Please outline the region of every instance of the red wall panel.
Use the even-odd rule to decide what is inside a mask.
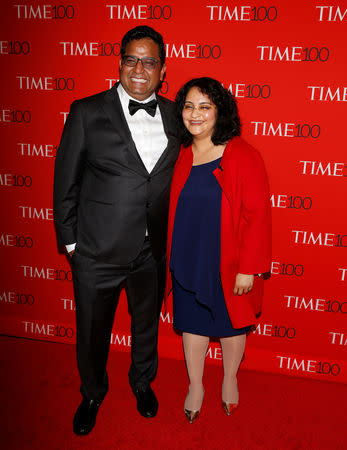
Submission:
[[[74,307],[70,267],[66,257],[58,253],[52,216],[52,187],[54,160],[65,118],[71,101],[109,88],[118,78],[119,44],[124,32],[137,25],[148,24],[161,32],[167,45],[167,77],[161,91],[171,99],[184,82],[195,76],[211,76],[220,80],[237,98],[243,126],[243,137],[262,152],[269,173],[273,211],[273,256],[272,277],[266,283],[263,313],[257,328],[249,337],[243,366],[247,368],[341,382],[347,382],[347,331],[346,326],[347,246],[345,113],[347,98],[345,44],[346,38],[347,2],[332,0],[319,6],[314,1],[234,2],[217,1],[127,2],[60,0],[56,2],[18,0],[1,4],[0,56],[2,71],[0,118],[1,141],[0,194],[2,209],[0,232],[1,270],[0,293],[0,333],[70,343],[75,339]],[[129,351],[131,343],[126,299],[123,295],[117,311],[112,339],[112,349]],[[163,315],[160,325],[159,351],[162,356],[183,358],[180,337],[172,330],[171,317]],[[221,364],[221,353],[219,343],[212,343],[207,358],[209,362]]]

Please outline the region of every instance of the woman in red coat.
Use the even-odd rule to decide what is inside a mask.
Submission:
[[[203,402],[204,390],[202,382],[205,358],[210,336],[219,337],[222,346],[224,377],[222,387],[222,407],[228,416],[238,407],[239,399],[236,376],[244,352],[246,335],[260,313],[263,288],[263,278],[256,275],[270,271],[271,233],[270,200],[267,177],[262,158],[258,152],[240,138],[240,123],[236,104],[232,95],[216,80],[206,77],[191,80],[184,85],[176,96],[183,143],[172,180],[168,232],[167,296],[173,291],[174,327],[183,332],[183,346],[190,384],[184,407],[184,411],[190,423],[197,419]]]

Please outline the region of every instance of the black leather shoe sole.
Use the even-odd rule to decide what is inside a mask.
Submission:
[[[101,404],[93,400],[89,400],[84,397],[76,412],[73,421],[73,430],[76,435],[85,435],[89,434],[94,427],[96,422],[96,418],[100,405]]]
[[[142,416],[148,418],[152,418],[156,416],[158,409],[158,402],[156,397],[153,391],[149,385],[145,390],[135,389],[134,393],[137,399],[137,409]]]

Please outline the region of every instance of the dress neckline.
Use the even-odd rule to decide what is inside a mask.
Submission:
[[[192,167],[198,167],[207,165],[220,160],[223,158],[221,157],[220,157],[216,159],[208,162],[196,165],[193,164]]]

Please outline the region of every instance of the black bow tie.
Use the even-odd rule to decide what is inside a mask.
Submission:
[[[129,104],[128,106],[130,115],[134,115],[139,109],[143,109],[149,114],[153,117],[155,116],[157,104],[157,100],[153,99],[152,101],[145,103],[143,103],[137,102],[133,100],[129,100]]]

